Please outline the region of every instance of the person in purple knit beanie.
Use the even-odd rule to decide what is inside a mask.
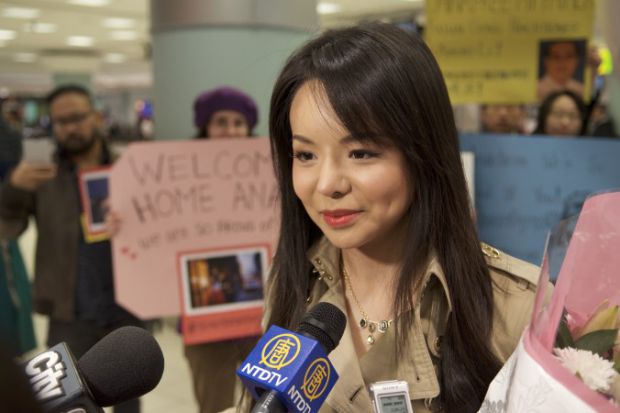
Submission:
[[[227,86],[223,86],[200,93],[194,102],[194,124],[198,130],[197,138],[211,138],[244,137],[251,136],[253,129],[256,125],[258,118],[257,105],[249,95],[237,89]]]
[[[184,353],[190,368],[194,393],[200,413],[211,413],[218,412],[235,404],[235,388],[238,384],[235,372],[238,365],[250,352],[258,340],[258,337],[247,337],[238,339],[189,345],[184,345]],[[233,87],[222,86],[200,93],[193,103],[194,117],[194,124],[198,131],[195,139],[218,139],[251,137],[258,120],[258,111],[256,103],[249,95]],[[114,211],[108,211],[106,218],[107,233],[114,234],[118,232],[121,224],[120,219]]]
[[[234,394],[238,381],[235,374],[236,368],[256,344],[258,336],[238,339],[189,345],[184,345],[184,353],[190,367],[194,392],[200,413],[211,413],[218,412],[235,404]],[[222,86],[201,93],[194,101],[194,123],[198,131],[195,139],[218,139],[250,137],[258,119],[258,112],[256,103],[249,95],[233,87]]]

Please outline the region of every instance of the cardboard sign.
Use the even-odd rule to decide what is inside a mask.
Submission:
[[[271,251],[276,239],[279,225],[275,201],[277,197],[277,185],[274,177],[268,138],[239,139],[147,142],[130,144],[114,166],[110,178],[110,205],[122,220],[122,230],[112,239],[117,301],[142,318],[178,315],[182,309],[179,273],[179,256],[191,261],[193,252],[205,254],[221,248],[228,255],[234,255],[239,246],[253,246],[261,251],[263,277],[270,258]],[[205,255],[202,259],[210,260],[210,256]]]
[[[594,0],[572,1],[465,1],[426,0],[427,25],[425,31],[426,39],[442,70],[453,104],[468,103],[521,103],[536,102],[539,98],[538,92],[544,93],[549,86],[549,74],[571,88],[578,90],[587,98],[590,78],[586,65],[587,40],[591,38],[594,13]],[[548,46],[552,43],[564,43],[550,54]],[[570,80],[564,78],[568,69]]]
[[[475,180],[474,176],[475,164],[475,156],[473,152],[465,152],[461,151],[461,160],[463,167],[467,185],[468,191],[470,197],[470,201],[472,208],[475,208]]]
[[[546,137],[532,137],[485,134],[465,134],[460,136],[461,149],[475,153],[475,180],[477,224],[481,240],[501,249],[509,254],[540,266],[548,232],[563,219],[578,214],[586,197],[595,192],[620,187],[620,140],[615,139],[585,138],[577,139]]]

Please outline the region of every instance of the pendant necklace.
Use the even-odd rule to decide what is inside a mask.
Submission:
[[[368,315],[362,307],[353,290],[352,284],[348,274],[343,263],[342,265],[342,271],[346,284],[357,307],[362,316],[362,317],[359,321],[359,326],[363,329],[368,329],[369,333],[366,340],[369,345],[373,345],[376,341],[374,333],[377,332],[384,334],[393,323],[393,319],[376,321],[370,319]]]

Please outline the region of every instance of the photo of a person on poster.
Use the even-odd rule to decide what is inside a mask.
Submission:
[[[109,196],[109,168],[98,168],[80,172],[80,194],[82,205],[84,234],[86,239],[90,242],[94,242],[98,240],[103,236],[107,236],[105,219],[106,211],[106,202]]]
[[[260,251],[251,251],[236,253],[226,252],[221,255],[215,255],[209,254],[194,256],[186,260],[186,282],[189,301],[191,310],[199,310],[223,304],[231,304],[259,300],[263,298],[263,272],[262,257]]]
[[[107,178],[97,178],[87,182],[88,193],[90,197],[90,214],[93,224],[100,224],[104,223],[105,215],[104,203],[108,196],[108,182]]]
[[[539,101],[541,101],[552,92],[563,90],[569,90],[583,97],[584,93],[584,74],[586,59],[586,39],[560,39],[558,40],[545,40],[540,42],[539,49],[539,80],[537,86],[537,96]]]

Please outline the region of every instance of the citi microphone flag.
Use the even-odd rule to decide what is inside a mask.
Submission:
[[[25,363],[24,368],[34,394],[44,411],[49,412],[64,411],[64,408],[70,406],[69,410],[77,412],[104,412],[101,408],[97,406],[80,375],[77,364],[65,343],[59,343]]]
[[[279,399],[289,411],[306,413],[317,412],[339,377],[321,345],[318,341],[273,325],[262,338],[239,368],[237,374],[251,394],[254,399],[258,399],[264,391],[276,391]]]

